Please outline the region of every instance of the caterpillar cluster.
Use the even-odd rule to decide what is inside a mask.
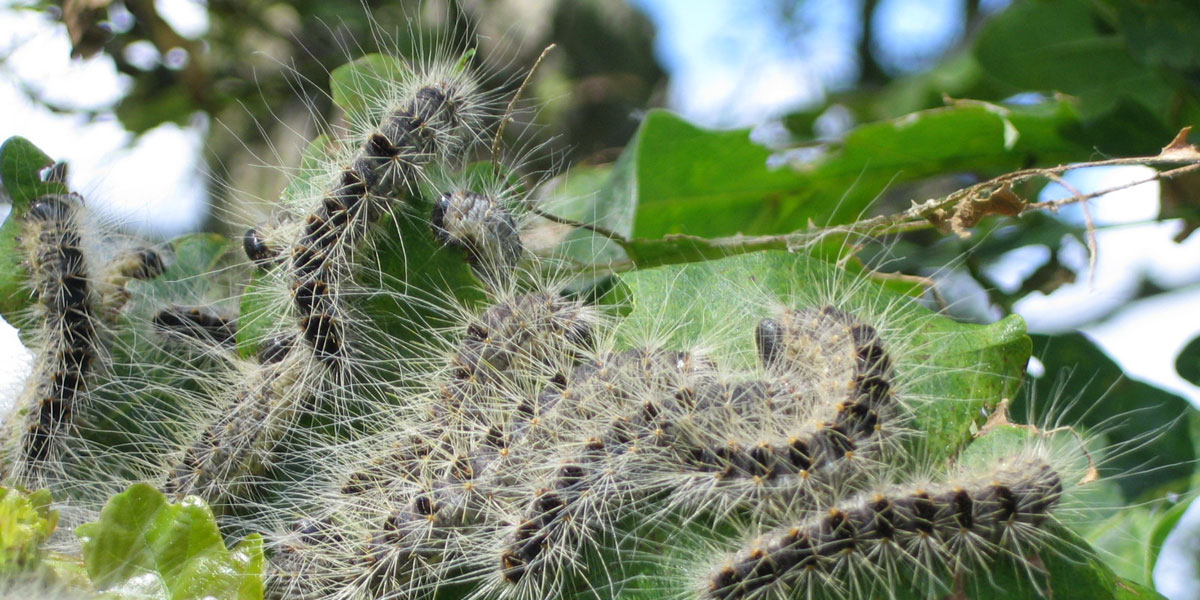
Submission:
[[[171,280],[175,295],[128,283],[162,275],[165,259],[146,247],[121,252],[105,267],[85,255],[73,196],[44,196],[25,211],[23,241],[43,339],[37,371],[9,430],[15,449],[4,456],[11,479],[68,452],[105,459],[62,486],[99,498],[121,483],[148,479],[176,499],[197,495],[221,514],[229,535],[262,530],[271,540],[268,591],[275,598],[496,598],[513,600],[650,594],[683,600],[757,598],[858,598],[912,583],[928,596],[950,589],[952,579],[986,573],[997,556],[1012,558],[1031,579],[1078,478],[1078,457],[1039,432],[982,465],[921,469],[917,381],[944,376],[924,363],[930,350],[905,337],[918,326],[860,278],[827,282],[791,295],[747,288],[742,309],[759,317],[752,327],[682,342],[656,332],[629,335],[623,306],[587,301],[553,259],[533,254],[522,240],[534,192],[497,174],[480,178],[470,161],[506,118],[463,60],[439,60],[360,74],[370,108],[347,114],[348,125],[313,143],[323,160],[290,187],[270,222],[253,225],[238,241],[239,260],[212,261],[250,285]],[[110,404],[86,426],[111,437],[68,434],[83,397],[95,390]],[[753,340],[752,360],[720,349],[725,335]],[[103,483],[114,460],[130,466]]]
[[[194,493],[219,506],[234,503],[247,482],[261,476],[271,461],[273,450],[304,416],[316,410],[340,410],[338,406],[368,389],[386,387],[386,382],[372,382],[359,366],[367,359],[362,348],[369,346],[370,324],[355,312],[354,296],[366,293],[355,280],[363,258],[371,259],[372,232],[381,216],[404,212],[414,203],[428,165],[457,159],[459,151],[477,136],[476,125],[487,110],[464,66],[448,64],[411,70],[411,81],[394,82],[382,109],[363,116],[351,125],[343,150],[333,152],[328,175],[316,174],[313,197],[299,197],[289,209],[294,227],[279,227],[269,236],[267,225],[250,228],[243,237],[243,248],[275,305],[271,313],[287,315],[258,341],[258,364],[239,369],[240,376],[197,438],[182,451],[164,487],[179,497]],[[201,326],[193,320],[189,327],[225,341],[235,336],[216,324]]]
[[[905,448],[908,403],[897,373],[906,369],[903,342],[886,343],[877,328],[832,305],[785,310],[762,320],[755,331],[760,367],[749,372],[725,369],[701,352],[659,347],[614,348],[609,318],[585,305],[540,291],[492,294],[493,302],[466,323],[439,379],[391,429],[353,451],[347,467],[339,464],[321,494],[323,507],[277,533],[272,588],[277,598],[339,598],[436,597],[444,588],[474,590],[472,597],[551,598],[585,594],[617,596],[646,555],[669,554],[694,531],[719,532],[748,517],[756,524],[755,538],[739,550],[728,538],[704,539],[705,572],[666,561],[657,568],[689,573],[691,581],[670,580],[666,598],[862,597],[898,584],[900,572],[925,576],[924,589],[943,590],[949,577],[988,567],[997,554],[1020,557],[1039,550],[1080,465],[1039,438],[993,459],[989,468],[961,468],[918,484],[897,475],[891,455]]]

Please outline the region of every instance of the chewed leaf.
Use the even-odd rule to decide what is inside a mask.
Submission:
[[[898,183],[954,171],[1000,171],[1025,165],[1028,161],[1051,162],[1076,155],[1082,148],[1061,133],[1079,120],[1072,105],[1063,99],[1034,106],[998,105],[980,102],[960,102],[941,108],[915,112],[898,119],[863,124],[846,133],[840,142],[823,146],[805,163],[772,169],[768,165],[769,150],[751,141],[748,130],[718,131],[704,130],[667,111],[651,111],[613,169],[612,179],[604,193],[625,199],[637,210],[632,237],[653,239],[676,233],[707,237],[791,232],[806,227],[809,221],[826,226],[854,221],[883,191]]]
[[[189,498],[178,504],[169,504],[162,494],[149,485],[139,484],[112,498],[101,513],[99,521],[82,525],[76,531],[82,541],[84,561],[96,589],[117,598],[151,598],[157,600],[182,600],[208,598],[224,598],[240,600],[257,600],[263,597],[263,559],[261,538],[256,534],[249,536],[232,550],[226,548],[211,511],[199,499]]]

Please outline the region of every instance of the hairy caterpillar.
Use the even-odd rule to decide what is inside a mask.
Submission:
[[[138,448],[138,440],[156,441],[155,425],[163,422],[161,408],[145,402],[152,394],[136,383],[135,370],[144,370],[153,337],[134,315],[143,308],[141,291],[162,284],[158,281],[174,260],[167,248],[134,240],[86,208],[83,198],[73,193],[46,193],[15,209],[11,217],[20,226],[19,247],[23,251],[30,305],[24,312],[6,316],[19,324],[37,358],[19,402],[5,418],[2,463],[6,485],[46,486],[64,505],[60,511],[63,523],[75,523],[89,516],[111,494],[145,475],[147,448]],[[128,416],[136,413],[146,425],[144,432],[132,433]],[[54,178],[45,187],[62,183]]]
[[[276,412],[294,410],[287,401],[280,398],[276,386],[287,386],[290,382],[280,380],[284,371],[269,370],[261,374],[259,381],[243,381],[238,392],[241,396],[200,433],[199,438],[188,447],[179,463],[174,466],[168,476],[164,490],[179,497],[194,494],[209,498],[209,502],[218,508],[223,508],[230,495],[249,485],[246,479],[260,472],[264,458],[272,449],[277,433],[268,428],[290,421],[289,415]]]
[[[172,306],[161,310],[154,315],[153,322],[156,327],[165,332],[200,339],[206,342],[233,348],[236,336],[236,321],[224,318],[211,312],[198,308],[187,308]]]
[[[517,265],[523,250],[516,223],[511,213],[500,205],[496,196],[467,191],[456,191],[442,194],[435,205],[430,222],[439,241],[464,248],[469,254],[473,266],[483,279],[497,280],[507,274]]]
[[[702,588],[702,597],[725,599],[738,598],[789,597],[799,589],[802,596],[854,597],[896,582],[888,579],[891,573],[906,572],[928,575],[930,589],[936,589],[938,578],[986,566],[999,551],[1021,556],[1040,548],[1047,526],[1064,490],[1063,474],[1043,457],[1017,455],[1006,457],[986,471],[956,473],[935,484],[881,488],[827,508],[824,515],[817,514],[788,527],[767,532],[748,547],[731,556],[708,577]]]
[[[703,432],[765,409],[766,415],[755,423],[759,431],[749,430],[737,437],[727,430],[725,440],[700,441],[689,462],[697,471],[711,473],[712,492],[719,494],[750,494],[765,502],[784,489],[789,496],[808,490],[813,494],[833,480],[851,478],[869,462],[875,461],[901,427],[895,422],[900,415],[891,391],[892,364],[873,327],[832,306],[783,313],[779,319],[763,318],[754,334],[767,379],[708,385],[696,391],[698,413],[713,415],[697,419],[696,429]],[[688,489],[684,496],[695,496],[698,490]]]
[[[389,203],[378,204],[380,200],[401,199],[414,191],[420,179],[420,170],[429,161],[453,154],[473,132],[469,129],[479,117],[473,79],[461,66],[445,66],[421,71],[412,82],[398,82],[399,94],[390,100],[388,109],[373,122],[359,151],[347,159],[349,166],[338,175],[336,181],[318,207],[305,218],[303,232],[291,249],[291,273],[294,305],[300,324],[302,338],[310,344],[318,360],[336,363],[344,345],[345,317],[340,315],[338,289],[349,265],[342,264],[365,228]]]
[[[265,265],[270,261],[278,256],[279,251],[263,234],[262,227],[250,227],[243,235],[243,250],[249,259],[256,264],[261,265]]]
[[[82,199],[74,196],[45,196],[35,201],[26,212],[23,239],[31,276],[32,293],[37,303],[41,319],[42,348],[19,410],[25,412],[23,430],[19,435],[17,456],[8,456],[10,477],[26,479],[62,451],[60,438],[70,429],[73,415],[86,393],[91,369],[100,349],[96,318],[97,295],[83,246],[77,213]]]

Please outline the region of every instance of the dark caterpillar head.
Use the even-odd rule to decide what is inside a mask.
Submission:
[[[162,274],[166,268],[162,257],[159,252],[152,248],[146,247],[130,249],[117,259],[117,270],[122,276],[140,280],[148,280],[156,278]]]
[[[72,210],[72,196],[48,195],[39,198],[33,202],[26,214],[25,218],[47,222],[64,220],[70,217]]]
[[[764,318],[757,327],[755,333],[755,341],[762,364],[766,367],[770,367],[778,362],[784,354],[784,340],[783,328],[778,321],[768,318]]]
[[[275,259],[278,254],[278,250],[270,247],[260,233],[257,227],[252,227],[247,230],[243,236],[243,248],[248,258],[257,265],[261,266]]]

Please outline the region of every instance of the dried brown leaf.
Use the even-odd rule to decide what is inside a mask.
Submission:
[[[1200,150],[1195,146],[1187,142],[1188,135],[1190,134],[1191,125],[1183,128],[1171,142],[1163,148],[1157,158],[1166,161],[1189,161],[1200,160]]]
[[[1023,211],[1027,203],[1014,193],[1009,183],[1004,183],[1001,187],[984,196],[965,198],[953,207],[953,215],[950,220],[950,228],[963,239],[970,236],[968,229],[975,226],[985,217],[990,215],[1017,216]]]

